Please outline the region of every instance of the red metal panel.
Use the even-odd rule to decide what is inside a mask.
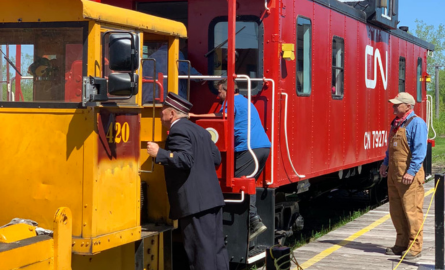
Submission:
[[[330,83],[331,78],[329,74],[332,61],[331,58],[331,49],[329,49],[331,45],[330,29],[330,13],[328,9],[317,4],[314,4],[313,35],[313,52],[312,56],[313,66],[312,103],[313,101],[311,112],[313,120],[313,128],[303,127],[300,130],[310,130],[312,137],[311,143],[312,147],[310,151],[312,157],[310,170],[306,169],[301,171],[307,175],[313,175],[320,171],[328,168],[329,151],[328,146],[328,137],[331,133],[328,127],[330,116],[328,111],[330,95]]]
[[[358,83],[359,71],[359,65],[360,51],[356,50],[358,42],[358,22],[346,16],[345,27],[345,75],[344,79],[345,86],[344,90],[345,94],[343,103],[345,105],[343,122],[342,141],[344,141],[343,148],[343,162],[345,165],[353,163],[357,161],[359,148],[363,147],[362,140],[363,135],[358,131],[358,118],[360,114],[360,107],[359,92],[363,92],[360,88],[361,83]]]
[[[276,100],[275,117],[271,113],[271,85],[266,86],[258,96],[252,99],[259,112],[263,124],[269,137],[272,135],[272,120],[275,120],[274,167],[274,187],[287,184],[291,181],[300,180],[294,174],[287,156],[284,132],[284,117],[287,112],[288,137],[291,159],[297,171],[309,178],[376,161],[383,159],[387,144],[384,139],[393,116],[391,107],[387,100],[398,93],[398,72],[399,56],[406,56],[406,91],[416,96],[416,75],[417,59],[420,55],[424,60],[422,68],[426,70],[426,51],[390,35],[386,32],[333,11],[326,7],[307,0],[291,0],[269,1],[270,13],[264,13],[264,0],[238,1],[235,6],[235,1],[190,0],[188,12],[188,32],[189,36],[188,55],[195,68],[206,75],[208,60],[202,56],[209,50],[209,24],[216,17],[229,15],[231,19],[236,8],[236,15],[263,15],[264,35],[264,76],[276,80]],[[281,43],[296,43],[296,18],[299,14],[312,20],[312,94],[308,97],[300,97],[296,95],[295,78],[296,61],[283,61],[281,55]],[[343,100],[333,100],[331,95],[332,41],[333,34],[345,38],[345,84]],[[210,92],[207,85],[202,86],[192,84],[191,99],[196,113],[214,112],[218,107],[215,95]],[[424,117],[425,101],[416,107],[416,113]],[[264,179],[268,182],[271,177],[270,162],[266,166]],[[284,97],[281,92],[288,94],[288,111],[284,111]],[[233,51],[234,39],[229,42],[229,49]],[[233,164],[233,159],[229,157],[229,164]],[[112,3],[117,0],[101,1]],[[263,185],[261,179],[256,185]],[[421,96],[425,98],[424,89]],[[229,31],[233,35],[234,29]]]
[[[327,93],[326,96],[329,101],[328,114],[329,115],[327,127],[329,131],[328,136],[329,141],[327,146],[328,152],[328,158],[327,160],[328,168],[335,168],[343,165],[343,145],[345,142],[344,135],[345,105],[349,100],[348,98],[352,93],[344,91],[344,97],[340,100],[332,98],[331,90],[332,86],[332,62],[333,56],[331,52],[329,65],[327,68],[329,83],[323,91]],[[345,38],[345,16],[334,11],[330,11],[330,44],[326,49],[332,52],[333,37],[339,37],[343,39],[345,43],[345,50],[349,53],[344,55],[345,57],[344,64],[347,64],[349,59],[349,54],[352,50],[347,45]]]
[[[131,113],[127,110],[117,111],[110,111],[106,109],[101,109],[97,116],[98,147],[98,156],[99,160],[114,160],[122,158],[132,158],[136,161],[139,161],[140,145],[140,118],[138,113]]]

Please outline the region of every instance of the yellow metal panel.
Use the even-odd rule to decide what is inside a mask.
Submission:
[[[11,219],[16,217],[25,218],[37,221],[42,228],[52,228],[54,214],[60,206],[67,206],[73,211],[73,234],[80,237],[82,229],[82,186],[83,174],[84,142],[93,131],[92,124],[88,124],[87,110],[83,109],[60,110],[54,109],[16,109],[0,108],[0,118],[3,128],[0,134],[0,164],[8,164],[0,169],[0,189],[3,193],[0,197],[0,206],[4,206],[0,218],[0,224],[8,223]]]
[[[20,268],[24,266],[31,265],[39,262],[48,261],[48,265],[52,264],[53,258],[53,240],[51,239],[41,241],[36,243],[0,252],[0,269],[15,269]],[[39,268],[34,269],[50,269],[48,268]],[[44,264],[39,266],[44,266]]]
[[[73,254],[72,263],[72,270],[96,270],[100,269],[113,270],[126,270],[135,268],[134,256],[135,248],[134,243],[130,243],[123,246],[118,247],[107,250],[95,255],[91,255],[87,256]]]
[[[57,210],[54,220],[53,225],[54,249],[54,261],[55,269],[60,270],[67,270],[71,269],[71,258],[72,254],[71,250],[72,234],[72,215],[70,209],[63,207]]]
[[[163,269],[163,267],[161,268],[159,263],[160,253],[159,245],[160,241],[161,237],[161,235],[154,235],[156,236],[148,237],[144,239],[143,238],[145,251],[144,254],[144,269],[147,270],[154,270]]]
[[[138,12],[90,1],[86,0],[82,0],[83,6],[83,16],[85,18],[117,25],[122,25],[131,28],[143,30],[145,32],[182,37],[183,38],[187,38],[187,32],[185,27],[182,23]]]
[[[139,109],[123,109],[96,108],[97,126],[101,128],[99,129],[96,136],[98,151],[96,156],[99,160],[97,166],[93,190],[94,206],[96,216],[94,220],[96,227],[93,233],[92,237],[99,236],[137,227],[139,226],[140,206],[140,183],[138,158],[137,156],[140,143],[139,130],[140,121],[139,114]],[[120,141],[111,142],[106,138],[106,134],[110,134],[120,138],[123,133],[116,131],[117,126],[115,124],[120,123],[120,127],[125,122],[129,128],[127,142]],[[110,149],[108,153],[106,149]],[[86,155],[90,155],[87,151]]]
[[[84,19],[82,13],[82,4],[80,1],[66,0],[47,0],[43,1],[29,0],[20,0],[20,2],[14,1],[1,1],[0,18],[0,22],[12,22],[17,23],[19,19],[23,22],[44,22],[67,21],[83,21]]]
[[[72,247],[73,252],[77,254],[83,254],[85,255],[94,254],[110,249],[130,243],[139,240],[141,237],[141,227],[139,226],[137,227],[120,231],[105,235],[93,238],[73,238]]]
[[[178,67],[179,63],[177,61],[179,58],[179,39],[177,38],[171,37],[169,40],[168,61],[168,86],[170,90],[170,92],[178,93]]]
[[[293,60],[295,59],[294,48],[295,47],[294,44],[288,43],[283,43],[282,45],[283,59],[289,60]]]
[[[95,77],[102,77],[101,70],[102,70],[101,65],[102,65],[101,56],[101,31],[100,33],[101,26],[95,22],[91,21],[89,24],[88,48],[88,63],[92,63],[87,66],[87,75]]]
[[[158,251],[158,259],[159,265],[158,269],[162,269],[163,270],[165,267],[164,263],[165,259],[164,248],[165,248],[164,243],[164,233],[160,233],[158,237],[159,246]],[[166,232],[169,233],[171,232]]]
[[[96,218],[97,226],[94,236],[102,235],[108,233],[138,226],[139,222],[138,220],[140,209],[140,185],[138,173],[138,165],[134,158],[120,158],[116,160],[108,161],[103,160],[99,162],[97,173],[97,179],[94,199],[98,209]]]
[[[22,270],[54,270],[55,268],[54,263],[52,259],[49,259],[42,261],[34,263],[35,264],[28,265],[21,268],[19,269]]]
[[[36,236],[36,234],[35,227],[31,225],[25,224],[21,223],[23,224],[15,224],[7,227],[1,228],[0,229],[0,243],[10,243],[18,241]]]

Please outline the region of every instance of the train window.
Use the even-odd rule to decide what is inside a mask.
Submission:
[[[61,27],[58,23],[56,28],[48,27],[44,28],[32,27],[36,24],[27,24],[11,28],[7,27],[0,29],[0,37],[1,51],[5,54],[1,56],[0,64],[2,75],[0,82],[0,101],[19,102],[80,102],[82,91],[82,78],[84,74],[84,64],[83,60],[84,48],[84,27]]]
[[[332,86],[331,91],[333,99],[342,99],[344,94],[344,39],[339,37],[334,36],[332,46]]]
[[[311,55],[312,51],[311,40],[311,22],[309,19],[302,17],[297,17],[297,35],[296,45],[297,49],[296,64],[296,79],[297,95],[302,96],[309,96],[311,93]]]
[[[168,41],[145,41],[143,48],[143,58],[146,59],[150,58],[156,60],[156,70],[154,70],[154,61],[144,61],[143,66],[143,80],[153,80],[153,75],[155,78],[159,78],[159,73],[162,73],[163,75],[167,75],[168,67]],[[153,97],[153,82],[145,82],[142,86],[142,103],[152,103]],[[163,80],[163,92],[165,98],[169,90],[168,89],[167,80],[165,77]],[[160,89],[158,85],[156,85],[155,101],[158,103],[160,102],[160,92],[159,94]]]
[[[245,74],[252,78],[263,78],[262,52],[263,34],[263,26],[257,17],[251,16],[239,16],[236,25],[235,63],[235,74]],[[214,75],[227,76],[227,46],[228,28],[227,17],[218,17],[212,21],[209,27],[209,51],[213,51],[208,55],[209,61],[209,75]],[[262,82],[254,81],[251,84],[251,91],[252,95],[257,94],[262,88]],[[243,81],[236,81],[242,95],[247,95],[247,82]],[[209,84],[210,88],[213,93],[217,93],[216,82]]]
[[[406,69],[406,61],[404,57],[400,57],[399,60],[399,92],[405,92],[405,87]]]
[[[419,56],[417,63],[417,80],[416,78],[417,86],[417,102],[421,102],[422,100],[422,91],[421,93],[422,87],[422,67],[422,60]]]

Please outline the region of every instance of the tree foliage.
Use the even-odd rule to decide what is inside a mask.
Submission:
[[[443,136],[445,133],[445,67],[445,24],[439,24],[438,26],[428,25],[420,20],[416,20],[417,27],[416,28],[415,35],[420,38],[428,42],[432,43],[435,47],[434,53],[432,57],[429,54],[428,59],[428,72],[431,76],[432,82],[428,85],[428,89],[435,100],[435,94],[436,82],[435,73],[436,66],[441,66],[439,69],[439,89],[440,111],[440,119],[435,119],[435,124],[434,125],[439,136]],[[433,106],[435,106],[435,102],[433,102]]]
[[[431,86],[428,90],[435,90],[435,69],[436,65],[444,66],[440,70],[440,86],[442,101],[444,101],[445,93],[445,81],[443,81],[445,73],[444,69],[445,67],[445,24],[440,24],[437,26],[432,25],[428,25],[421,20],[416,20],[416,26],[415,35],[421,39],[433,44],[435,47],[433,57],[428,56],[428,72],[432,77],[432,83],[429,85]]]

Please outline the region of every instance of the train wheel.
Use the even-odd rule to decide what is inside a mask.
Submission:
[[[370,189],[370,198],[372,203],[381,204],[387,201],[388,197],[387,178],[381,178],[379,182]]]

